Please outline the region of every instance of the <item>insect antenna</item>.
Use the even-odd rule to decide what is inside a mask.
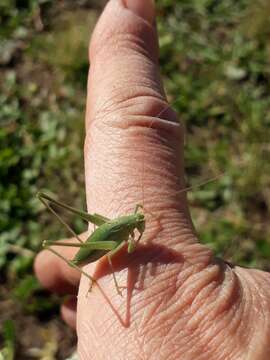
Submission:
[[[221,173],[209,179],[205,180],[202,181],[198,183],[191,186],[189,186],[180,190],[175,193],[177,194],[181,194],[179,193],[187,192],[196,188],[199,188],[215,181],[219,179],[225,175],[225,173]]]
[[[151,217],[155,219],[158,224],[158,228],[157,233],[162,229],[162,225],[159,217],[157,216],[150,210],[145,206],[145,191],[143,182],[145,177],[145,157],[147,150],[146,148],[143,149],[142,160],[142,173],[141,182],[142,202],[142,207]],[[155,116],[153,118],[150,122],[148,129],[152,129],[151,128],[156,118],[160,118],[161,115],[169,109],[171,108],[171,104],[170,106],[167,101],[167,105]]]
[[[144,187],[143,180],[145,176],[145,159],[146,149],[144,152],[143,150],[142,169],[141,188],[142,194],[142,201],[143,207],[146,211],[148,213],[154,218],[156,219],[159,224],[159,227],[162,228],[160,220],[156,215],[145,207],[145,191]],[[222,173],[221,173],[209,179],[200,182],[194,185],[186,187],[177,192],[176,194],[187,192],[195,188],[198,188],[208,184],[209,183],[213,182],[219,179],[226,174]],[[161,118],[162,113],[163,114],[169,109],[178,101],[176,99],[172,104],[168,104],[152,119],[148,128],[150,130],[156,118]]]

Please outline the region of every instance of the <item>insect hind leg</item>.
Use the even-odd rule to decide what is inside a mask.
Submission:
[[[44,249],[48,250],[58,257],[63,260],[66,264],[75,269],[90,280],[90,284],[88,292],[90,292],[93,286],[93,284],[97,282],[94,278],[83,270],[78,266],[71,261],[67,259],[55,250],[52,248],[48,246],[44,246]]]

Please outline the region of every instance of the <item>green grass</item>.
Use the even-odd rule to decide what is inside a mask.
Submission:
[[[228,259],[247,266],[252,265],[269,269],[270,229],[266,220],[269,215],[269,197],[270,169],[268,162],[270,151],[268,143],[270,132],[269,62],[270,50],[269,44],[270,22],[266,14],[270,4],[266,1],[261,1],[256,6],[248,0],[236,1],[166,1],[160,2],[160,18],[165,21],[159,21],[161,52],[161,61],[167,89],[169,96],[187,129],[187,142],[185,152],[187,174],[191,183],[196,183],[200,180],[210,178],[220,173],[224,173],[222,180],[190,193],[190,200],[193,205],[194,220],[202,240],[212,246],[219,255],[225,255]]]
[[[217,254],[240,264],[270,270],[269,184],[270,178],[269,156],[270,116],[270,54],[269,35],[270,31],[269,4],[266,0],[254,3],[250,0],[188,0],[159,0],[158,7],[162,71],[169,100],[177,111],[186,128],[187,136],[185,151],[186,169],[189,184],[195,184],[224,172],[221,179],[189,193],[193,218],[202,241],[209,244]],[[55,337],[54,319],[57,309],[58,297],[47,298],[32,274],[33,258],[44,238],[56,239],[65,235],[65,231],[38,203],[35,194],[40,188],[61,194],[61,200],[81,208],[85,206],[82,152],[84,124],[85,87],[88,68],[87,49],[89,34],[97,16],[97,11],[90,7],[92,1],[85,1],[76,6],[65,0],[60,4],[49,0],[7,0],[0,3],[1,24],[0,35],[0,179],[0,270],[3,275],[0,301],[4,306],[12,293],[9,310],[16,330],[31,320],[30,330],[38,335],[32,344],[19,338],[17,345],[25,355],[31,346],[48,346]],[[75,219],[68,219],[77,231],[83,230],[85,225]],[[64,349],[55,349],[55,357],[64,358]],[[41,341],[44,326],[47,330],[46,341]],[[2,335],[3,345],[7,349],[7,337]],[[0,321],[6,324],[7,317],[2,313]],[[49,320],[44,323],[44,314]]]

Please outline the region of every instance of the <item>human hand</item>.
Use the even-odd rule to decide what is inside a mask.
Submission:
[[[148,246],[140,246],[132,256],[122,253],[113,259],[120,285],[128,284],[123,298],[117,295],[107,263],[102,259],[95,274],[108,299],[107,300],[96,286],[87,297],[89,281],[82,276],[78,298],[77,319],[78,348],[80,359],[181,359],[185,360],[202,359],[252,359],[270,359],[270,274],[261,271],[230,266],[215,259],[207,248],[199,243],[191,223],[185,196],[180,190],[184,188],[183,172],[183,130],[177,122],[175,113],[168,109],[161,83],[158,65],[157,38],[154,25],[154,10],[149,0],[111,0],[100,19],[92,38],[90,49],[91,67],[89,77],[86,122],[85,159],[88,212],[96,212],[112,218],[133,212],[135,204],[144,200],[145,208],[160,218],[162,227],[158,229],[157,221],[151,216],[146,217],[148,230],[144,237],[146,245],[152,234],[157,235]],[[38,277],[45,286],[55,291],[76,294],[80,275],[47,252],[42,252],[37,258],[35,267]],[[70,325],[75,326],[75,303],[72,299],[62,307],[62,315]],[[77,250],[64,248],[60,251],[70,258]],[[93,265],[88,265],[85,270],[93,274]],[[159,118],[153,119],[163,110]]]

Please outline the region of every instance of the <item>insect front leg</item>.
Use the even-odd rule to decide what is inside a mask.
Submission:
[[[134,213],[136,214],[140,208],[141,209],[143,210],[144,208],[142,204],[136,204],[135,210]]]
[[[135,208],[134,213],[135,214],[137,213],[139,209],[145,210],[146,214],[147,213],[155,219],[158,224],[159,229],[163,228],[162,227],[160,220],[160,218],[154,214],[154,213],[146,208],[146,207],[141,204],[137,204]],[[140,238],[136,241],[138,242],[140,240],[141,236],[140,234]]]
[[[136,242],[135,239],[135,235],[133,231],[130,235],[130,236],[128,240],[128,250],[127,248],[128,253],[132,253],[135,250],[137,242],[138,242],[142,235],[142,232],[140,235],[138,240]]]

